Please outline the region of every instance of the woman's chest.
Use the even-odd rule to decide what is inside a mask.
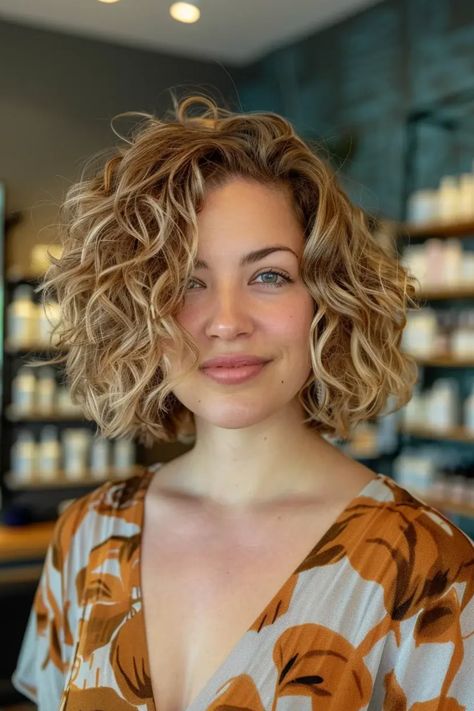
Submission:
[[[227,659],[238,643],[284,585],[311,549],[311,541],[316,542],[327,528],[333,513],[326,511],[318,517],[303,515],[273,529],[273,535],[256,530],[253,539],[248,530],[242,539],[220,528],[210,538],[208,525],[201,531],[192,531],[185,526],[178,536],[179,522],[175,520],[175,535],[152,523],[143,534],[141,572],[144,619],[153,693],[158,711],[185,711],[207,685],[213,675]]]

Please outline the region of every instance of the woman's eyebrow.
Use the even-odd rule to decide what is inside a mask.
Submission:
[[[288,247],[280,246],[272,246],[253,251],[243,256],[240,260],[240,266],[245,266],[259,261],[275,251],[287,251],[293,253],[298,260],[299,258],[295,251]],[[207,262],[199,259],[195,261],[195,268],[209,269]]]

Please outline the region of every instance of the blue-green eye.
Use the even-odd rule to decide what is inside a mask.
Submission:
[[[285,283],[290,283],[294,281],[288,275],[283,272],[273,269],[269,269],[271,270],[266,270],[257,275],[256,275],[255,279],[261,276],[269,274],[273,276],[279,277],[279,280],[265,281],[259,283],[272,287],[277,288],[283,287]],[[196,279],[191,278],[188,283],[188,290],[191,290],[195,288],[192,283],[197,283]]]
[[[261,283],[271,286],[277,287],[278,288],[284,285],[284,283],[289,283],[293,281],[288,275],[284,273],[277,270],[267,270],[258,274],[256,278],[260,276],[269,274],[275,276],[280,277],[284,282],[273,280],[275,281],[265,281]]]

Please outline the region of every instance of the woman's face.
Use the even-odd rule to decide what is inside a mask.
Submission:
[[[302,231],[292,207],[289,195],[284,191],[236,177],[224,185],[209,192],[198,216],[198,258],[182,306],[177,316],[178,321],[191,335],[198,347],[200,355],[199,366],[208,359],[227,354],[260,356],[268,361],[256,375],[240,383],[219,383],[198,367],[174,388],[173,393],[194,415],[222,428],[242,428],[261,422],[291,404],[306,381],[311,369],[309,331],[314,311],[314,301],[299,276],[299,264],[304,244]],[[192,362],[174,357],[171,374],[175,375]],[[243,258],[257,251],[278,248],[257,259],[241,264]],[[283,277],[270,271],[282,272]]]

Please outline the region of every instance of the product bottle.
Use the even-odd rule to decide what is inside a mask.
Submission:
[[[36,384],[36,411],[40,414],[47,414],[52,415],[55,411],[55,403],[56,387],[55,372],[53,368],[49,366],[43,366],[39,371]]]
[[[416,224],[428,223],[434,221],[438,218],[438,190],[432,189],[421,189],[413,192],[409,197],[407,205],[407,221]]]
[[[107,479],[110,473],[111,445],[110,441],[103,437],[99,437],[92,440],[91,449],[91,455],[90,474],[93,479],[102,480]]]
[[[61,466],[61,448],[57,434],[57,427],[52,425],[47,425],[42,428],[40,436],[40,441],[38,447],[38,477],[44,481],[53,481],[61,477],[59,474]]]
[[[62,441],[64,457],[64,474],[66,478],[75,481],[88,479],[88,466],[90,442],[92,436],[90,432],[82,428],[68,428],[63,430],[62,435]]]
[[[474,173],[465,173],[460,176],[459,189],[459,203],[460,219],[467,220],[474,218]]]
[[[15,442],[11,448],[11,462],[12,480],[18,484],[31,483],[35,478],[35,474],[37,455],[36,443],[32,432],[27,430],[21,430],[18,435]]]
[[[457,314],[457,326],[452,334],[451,343],[453,356],[460,359],[469,358],[472,354],[472,343],[471,328],[469,312],[465,311],[462,311]]]
[[[135,445],[132,439],[125,438],[121,438],[114,441],[113,450],[113,469],[112,476],[120,477],[124,475],[131,474],[135,464]]]
[[[445,429],[456,427],[459,423],[459,408],[460,402],[458,382],[452,378],[440,378],[434,382],[429,395],[427,406],[426,415],[428,424],[436,428]]]
[[[28,348],[33,344],[36,336],[36,307],[33,301],[33,286],[26,284],[21,284],[14,289],[13,298],[7,309],[7,341],[10,346],[16,348]]]
[[[458,179],[454,176],[445,175],[441,180],[438,191],[438,208],[440,221],[445,222],[453,222],[459,219],[459,198]]]
[[[425,241],[426,274],[425,283],[430,288],[439,288],[443,283],[444,259],[444,245],[441,239],[432,238]]]
[[[15,415],[30,415],[34,413],[36,394],[36,377],[32,368],[24,365],[18,369],[16,376],[12,380],[12,391],[11,404]]]
[[[449,288],[461,286],[462,278],[463,248],[460,240],[455,238],[451,238],[446,241],[444,252],[444,286]]]

